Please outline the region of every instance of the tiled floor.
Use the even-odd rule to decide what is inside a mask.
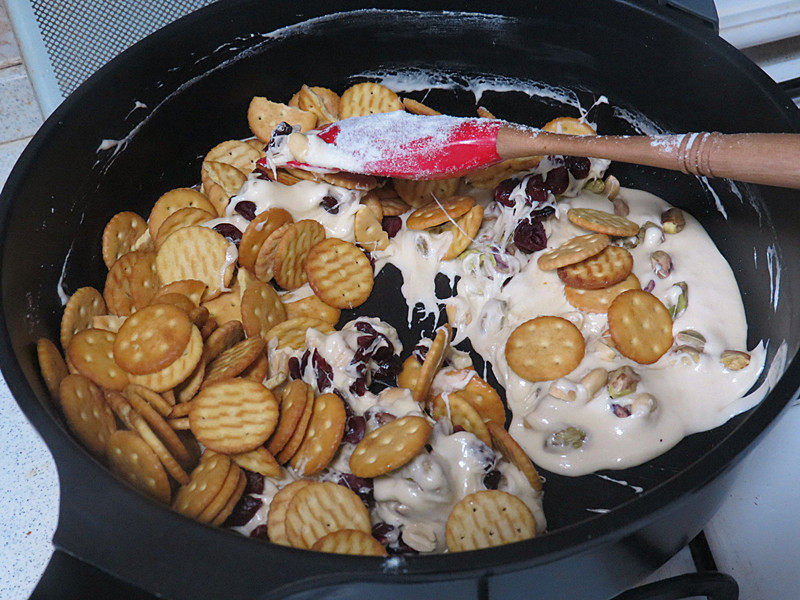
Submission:
[[[0,0],[0,188],[4,184],[12,167],[32,136],[43,122],[42,115],[26,73],[14,35],[10,25],[3,0]]]

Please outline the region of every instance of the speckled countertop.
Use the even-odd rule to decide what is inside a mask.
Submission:
[[[740,478],[729,492],[727,500],[705,530],[710,546],[720,570],[735,576],[740,586],[742,600],[786,600],[797,597],[797,568],[800,563],[800,521],[796,518],[800,498],[800,454],[800,406],[789,409],[745,461]],[[30,595],[47,564],[52,550],[51,538],[57,522],[59,491],[55,465],[44,443],[22,414],[4,382],[0,377],[0,600],[23,600]],[[11,30],[4,7],[4,0],[0,0],[0,188],[27,143],[42,123],[42,116]],[[649,577],[650,582],[694,569],[688,549],[684,549],[663,568]]]

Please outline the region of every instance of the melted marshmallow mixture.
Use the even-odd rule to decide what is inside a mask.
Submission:
[[[674,321],[673,334],[692,329],[706,339],[701,352],[685,352],[674,347],[652,365],[640,365],[619,354],[602,339],[608,328],[606,315],[578,311],[565,300],[564,287],[555,271],[542,271],[535,260],[544,250],[525,254],[514,243],[515,227],[522,218],[542,216],[548,250],[586,231],[568,222],[568,208],[592,208],[613,213],[609,198],[585,190],[586,183],[601,178],[610,162],[591,158],[589,173],[580,180],[570,175],[566,192],[532,205],[524,199],[527,177],[543,176],[562,163],[549,156],[527,174],[516,174],[521,183],[510,193],[508,207],[493,200],[490,191],[463,189],[486,208],[482,226],[471,247],[454,260],[442,261],[452,238],[450,232],[412,231],[403,226],[385,250],[373,253],[377,270],[392,263],[403,275],[402,293],[409,305],[408,322],[415,306],[425,314],[436,313],[443,302],[435,297],[434,278],[439,272],[449,277],[458,295],[446,301],[456,343],[466,339],[487,362],[505,391],[513,417],[510,432],[538,466],[560,474],[577,476],[603,469],[620,469],[638,465],[665,452],[689,434],[717,427],[758,401],[755,395],[742,398],[758,378],[766,357],[762,344],[752,351],[749,366],[736,371],[725,368],[719,358],[724,349],[745,350],[747,328],[742,302],[732,271],[699,223],[687,214],[685,228],[677,234],[664,234],[660,227],[648,227],[642,237],[614,241],[630,249],[639,283],[669,307],[678,305],[681,288],[674,284],[685,281],[688,303]],[[538,533],[546,529],[541,493],[532,489],[522,473],[467,431],[453,432],[447,420],[440,420],[424,451],[399,470],[369,481],[351,475],[348,463],[356,442],[350,424],[337,458],[319,478],[346,484],[363,498],[370,508],[375,535],[396,551],[444,552],[444,526],[452,508],[462,497],[490,486],[518,495],[535,515]],[[319,393],[336,390],[345,399],[352,421],[366,433],[398,417],[423,414],[407,389],[389,387],[378,393],[372,391],[389,363],[398,362],[402,347],[394,328],[376,318],[359,317],[329,335],[310,329],[303,350],[268,348],[271,373],[287,372],[306,381]],[[353,221],[362,193],[304,180],[290,187],[264,179],[256,170],[230,204],[228,217],[215,221],[240,224],[234,208],[241,200],[255,203],[256,214],[273,207],[285,208],[296,219],[315,219],[324,225],[328,236],[354,241]],[[509,334],[523,322],[544,314],[567,318],[581,330],[587,344],[581,364],[566,377],[553,382],[528,382],[513,373],[503,355]],[[628,366],[639,380],[634,393],[612,399],[606,385],[591,397],[580,379],[598,366],[610,372]],[[650,193],[623,188],[617,197],[629,204],[629,219],[641,226],[650,221],[656,225],[670,205]],[[432,393],[444,395],[464,388],[472,376],[461,369],[472,364],[467,355],[451,348],[447,364],[433,382]],[[266,480],[262,490],[250,495],[261,502],[250,521],[237,529],[246,534],[266,523],[270,502],[276,491],[294,479],[291,469],[284,480]],[[673,270],[662,280],[651,269],[650,254],[658,249],[670,254]],[[312,294],[307,285],[291,293],[291,300]]]

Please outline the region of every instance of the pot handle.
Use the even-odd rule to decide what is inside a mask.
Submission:
[[[728,575],[717,572],[700,572],[681,575],[644,585],[628,590],[617,596],[612,600],[676,600],[701,596],[705,596],[710,600],[739,600],[739,587],[735,580]]]

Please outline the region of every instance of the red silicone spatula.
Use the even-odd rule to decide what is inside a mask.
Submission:
[[[567,155],[602,158],[663,168],[695,174],[784,187],[800,188],[800,134],[750,134],[695,133],[652,136],[582,136],[557,134],[497,120],[415,115],[396,110],[396,112],[349,118],[303,134],[293,133],[276,142],[266,158],[261,160],[262,166],[286,166],[325,171],[347,171],[371,175],[418,179],[448,178],[507,159],[540,155]]]

